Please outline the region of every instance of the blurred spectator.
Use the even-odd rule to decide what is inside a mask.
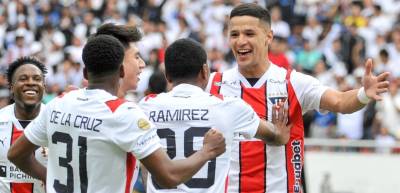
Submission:
[[[0,86],[0,109],[8,105],[10,101],[10,95],[9,90],[8,88],[4,86]]]
[[[376,152],[381,153],[391,153],[391,146],[395,145],[396,141],[396,139],[389,133],[387,128],[385,127],[381,127],[378,134],[375,139],[378,147],[376,148]]]
[[[148,89],[145,92],[145,96],[151,94],[157,94],[168,91],[167,90],[167,81],[163,72],[161,71],[154,71],[152,75],[150,76],[149,81]]]
[[[288,23],[287,23],[281,19],[281,10],[279,6],[273,6],[270,8],[271,20],[271,28],[275,36],[279,36],[284,38],[288,38],[290,34],[290,29]]]
[[[353,1],[351,4],[351,14],[344,19],[344,24],[347,26],[354,26],[358,28],[361,27],[365,27],[367,24],[367,19],[362,15],[361,14],[362,8],[363,10],[363,5],[361,1]]]
[[[304,49],[300,51],[297,55],[296,60],[296,67],[299,67],[302,71],[307,73],[308,74],[312,74],[315,66],[317,63],[322,57],[321,53],[318,50],[314,49],[313,48],[309,40],[304,40]]]
[[[285,52],[286,48],[286,38],[285,38],[278,36],[274,36],[274,37],[270,46],[268,50],[269,51],[268,56],[269,60],[273,63],[281,67],[283,67],[287,69],[291,68],[291,64],[290,64]]]
[[[400,139],[400,92],[398,82],[394,81],[392,81],[389,88],[389,92],[382,95],[382,101],[377,102],[377,108],[378,112],[377,117],[383,127],[387,128],[390,133],[394,135],[399,139]]]

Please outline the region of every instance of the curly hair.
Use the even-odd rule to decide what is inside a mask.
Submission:
[[[31,64],[39,68],[42,73],[43,77],[45,77],[46,72],[47,74],[47,69],[45,65],[40,61],[36,58],[31,56],[25,56],[27,57],[22,57],[17,59],[10,64],[6,72],[7,79],[10,86],[11,86],[12,82],[12,79],[15,72],[18,68],[26,64]]]

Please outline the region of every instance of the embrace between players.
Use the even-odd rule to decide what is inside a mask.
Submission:
[[[15,108],[26,108],[25,101],[30,101],[35,108],[35,119],[23,130],[23,134],[13,143],[8,152],[8,159],[25,173],[44,182],[48,193],[59,192],[105,193],[112,192],[130,192],[137,176],[136,172],[137,160],[141,162],[149,172],[147,180],[147,192],[264,192],[272,193],[302,192],[300,174],[303,165],[304,141],[302,113],[312,109],[348,113],[359,110],[372,99],[380,100],[380,94],[388,90],[387,72],[374,77],[371,72],[372,62],[368,59],[362,88],[344,92],[333,90],[322,85],[314,78],[289,69],[280,68],[267,59],[268,46],[274,36],[270,28],[270,17],[267,10],[255,4],[242,4],[232,10],[229,23],[229,44],[239,66],[223,73],[210,74],[205,51],[200,44],[188,39],[177,40],[168,47],[165,54],[165,77],[174,86],[170,92],[145,97],[138,105],[120,98],[128,90],[136,88],[139,73],[145,66],[134,43],[140,40],[140,33],[133,27],[104,24],[88,41],[83,50],[82,58],[85,64],[84,75],[88,82],[88,87],[71,91],[53,100],[41,109],[40,100],[43,93],[45,68],[29,60],[17,66],[9,80],[15,99],[19,92],[23,97],[16,101]],[[35,150],[40,146],[48,148],[47,168],[35,158]],[[96,121],[96,127],[75,127],[76,121],[82,122],[85,116],[88,123]],[[22,74],[27,79],[21,80],[16,76]],[[18,83],[23,89],[14,89]]]

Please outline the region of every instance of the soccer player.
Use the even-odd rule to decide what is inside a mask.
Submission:
[[[145,115],[135,104],[116,97],[120,80],[124,75],[124,70],[121,64],[124,57],[124,49],[122,44],[114,37],[107,35],[100,35],[89,39],[83,50],[82,58],[85,64],[84,75],[89,81],[88,88],[71,91],[51,101],[43,112],[25,129],[24,133],[9,150],[8,157],[19,168],[34,177],[46,182],[47,193],[63,192],[78,193],[125,193],[132,191],[132,174],[135,164],[131,161],[136,158],[140,160],[150,172],[155,174],[157,183],[165,187],[172,187],[189,179],[209,160],[225,152],[225,143],[222,134],[215,130],[211,130],[205,134],[205,140],[201,150],[184,160],[171,161],[167,155],[160,147],[159,139],[153,126],[148,120]],[[47,171],[33,158],[33,153],[38,145],[48,146],[49,153]]]
[[[10,147],[22,134],[26,126],[42,111],[44,106],[41,102],[44,90],[44,77],[47,70],[43,63],[32,57],[22,57],[11,63],[7,71],[7,77],[14,102],[14,103],[5,107],[0,110],[0,193],[44,193],[44,186],[41,182],[24,173],[7,159],[7,153]],[[40,147],[35,153],[36,158],[41,161],[44,165],[46,161],[45,155]]]
[[[287,99],[286,104],[289,109],[289,122],[293,123],[290,139],[286,146],[270,146],[253,139],[247,140],[241,137],[235,147],[230,172],[228,192],[233,193],[241,192],[264,193],[285,193],[302,192],[301,181],[301,174],[304,157],[304,134],[302,114],[309,110],[325,110],[343,113],[351,113],[361,109],[371,100],[381,100],[380,94],[387,91],[389,83],[386,79],[389,73],[385,73],[375,76],[371,74],[372,60],[367,60],[365,74],[363,78],[363,88],[342,92],[325,87],[317,79],[295,71],[280,68],[267,59],[268,47],[273,37],[269,11],[255,4],[240,4],[231,11],[228,27],[229,44],[239,66],[225,72],[212,74],[207,89],[213,94],[219,94],[225,96],[235,96],[240,97],[253,107],[260,117],[272,121],[272,107],[278,99]]]
[[[180,192],[203,193],[210,192],[221,193],[226,191],[231,149],[234,136],[239,135],[249,139],[255,137],[273,145],[284,145],[288,141],[291,126],[287,126],[287,112],[283,107],[273,106],[272,124],[260,119],[251,107],[239,98],[219,97],[213,96],[203,90],[207,86],[209,75],[209,68],[207,64],[207,54],[200,44],[189,39],[181,39],[176,41],[166,49],[165,66],[167,80],[174,86],[171,92],[154,95],[150,95],[141,101],[140,105],[148,117],[157,127],[157,133],[160,138],[165,139],[167,152],[171,159],[181,159],[189,156],[198,150],[202,143],[201,137],[209,130],[214,127],[218,128],[226,137],[227,150],[224,154],[212,160],[190,180],[180,185],[174,190],[161,188],[148,177],[147,193]]]
[[[123,99],[128,91],[136,89],[139,79],[139,75],[146,65],[140,55],[139,51],[136,45],[136,43],[142,38],[142,34],[140,33],[139,29],[134,26],[121,25],[117,25],[112,23],[108,23],[99,27],[94,35],[94,36],[103,35],[110,35],[116,38],[123,44],[125,52],[123,63],[125,74],[117,96]]]

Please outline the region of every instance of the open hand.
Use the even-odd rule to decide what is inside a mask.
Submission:
[[[363,85],[367,96],[372,99],[375,100],[382,100],[382,98],[380,94],[388,91],[389,83],[390,82],[385,79],[387,79],[390,73],[386,72],[382,73],[377,76],[373,75],[372,72],[372,59],[368,59],[366,63],[365,69],[365,73],[363,79]]]
[[[285,102],[279,102],[279,103],[273,106],[272,115],[272,122],[276,128],[275,133],[275,141],[280,143],[278,144],[286,144],[288,141],[290,137],[290,131],[293,125],[292,123],[288,124],[288,109],[284,107]]]

